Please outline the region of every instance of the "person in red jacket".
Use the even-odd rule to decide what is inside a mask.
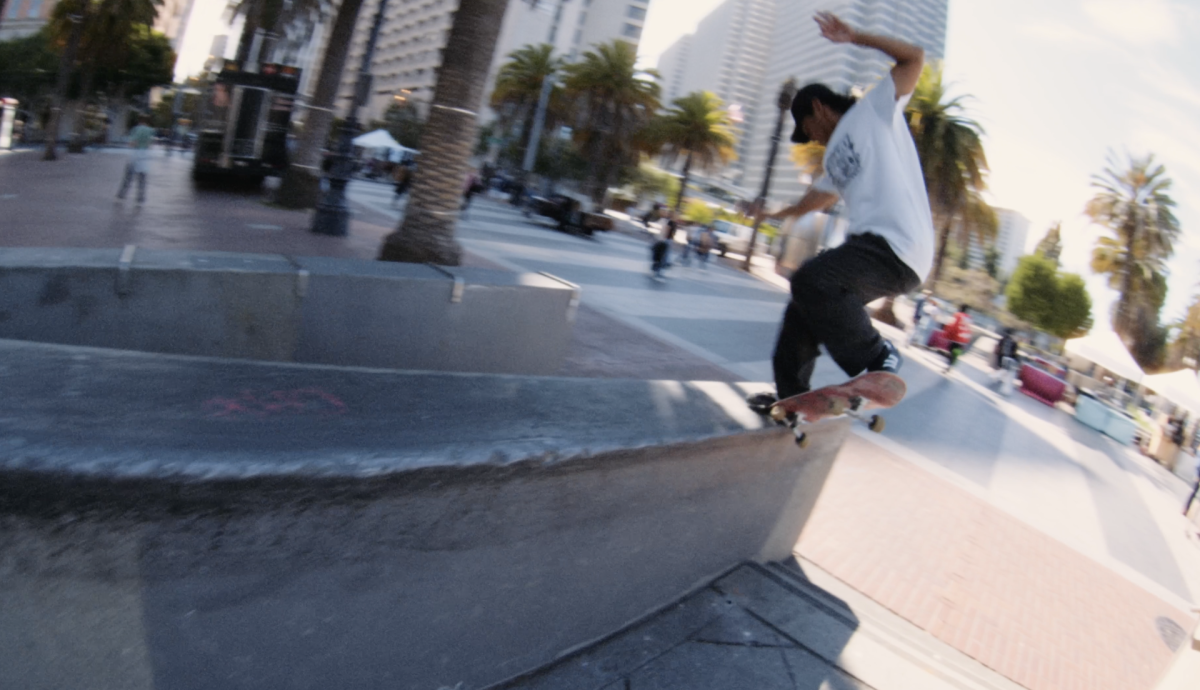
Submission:
[[[972,339],[972,326],[971,319],[968,313],[969,305],[963,304],[950,322],[943,328],[943,333],[949,342],[948,361],[945,372],[949,372],[961,354],[966,350]]]

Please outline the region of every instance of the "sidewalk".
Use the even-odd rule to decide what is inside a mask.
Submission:
[[[719,627],[708,617],[653,651],[638,646],[638,662],[630,664],[618,641],[641,644],[646,627],[636,627],[562,665],[582,663],[624,669],[604,677],[611,688],[718,688],[817,687],[814,677],[834,688],[934,688],[909,672],[927,668],[950,687],[1086,688],[1148,690],[1169,657],[1180,628],[1191,629],[1192,614],[1120,576],[1101,563],[890,450],[889,441],[902,437],[900,423],[888,437],[853,437],[840,456],[796,552],[808,581],[796,582],[779,570],[748,569],[774,583],[766,599],[738,599],[727,579],[703,590],[733,601]],[[46,164],[26,154],[0,157],[0,214],[6,219],[3,246],[144,247],[275,253],[373,259],[396,220],[371,208],[358,207],[349,238],[324,237],[308,232],[308,212],[278,209],[253,196],[193,190],[183,160],[155,158],[146,205],[113,202],[125,158],[118,152],[95,151]],[[734,381],[739,377],[710,360],[584,304],[561,375]],[[653,300],[725,299],[712,287],[681,279]],[[824,643],[800,633],[806,619],[816,626],[842,626],[841,648],[813,649]],[[479,248],[465,256],[468,264],[503,269],[512,267]],[[871,662],[893,664],[893,673],[871,671]],[[802,610],[812,617],[775,618],[777,613]],[[642,624],[651,627],[671,616],[668,611]],[[764,652],[790,660],[761,663]],[[925,384],[931,390],[951,383],[940,378]],[[1015,490],[1037,494],[1037,487],[1014,484]],[[914,369],[909,393],[917,394],[918,374]],[[545,243],[557,242],[558,235],[547,229]],[[987,428],[967,431],[987,440]],[[727,635],[751,633],[734,644]],[[777,287],[780,279],[772,274],[764,277]]]

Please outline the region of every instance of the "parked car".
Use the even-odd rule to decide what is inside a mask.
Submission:
[[[713,222],[713,227],[716,238],[718,252],[724,257],[729,250],[743,255],[747,253],[753,231],[751,227],[737,224],[724,220],[717,220]]]
[[[583,201],[564,194],[551,194],[546,197],[534,196],[531,201],[535,213],[557,221],[559,230],[565,232],[579,232],[590,236],[595,230],[612,230],[612,220],[609,216],[584,211],[585,205]]]

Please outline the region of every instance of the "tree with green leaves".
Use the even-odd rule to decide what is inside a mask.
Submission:
[[[44,27],[36,33],[0,43],[0,96],[18,98],[25,105],[47,93],[54,85],[59,62],[59,58],[53,47],[48,28]]]
[[[1043,239],[1039,241],[1034,253],[1050,260],[1058,265],[1062,249],[1061,230],[1061,222],[1056,222],[1051,225]]]
[[[380,260],[457,265],[461,262],[461,249],[454,236],[469,159],[476,142],[477,118],[475,112],[482,100],[484,87],[508,0],[460,0],[445,48],[432,103],[422,138],[421,159],[401,226],[385,238],[380,254]]]
[[[636,68],[637,52],[634,46],[622,40],[614,40],[597,46],[583,54],[580,60],[564,67],[566,95],[575,101],[580,122],[573,135],[581,153],[591,164],[587,186],[592,199],[600,203],[607,188],[619,179],[624,169],[638,165],[639,147],[636,138],[660,108],[660,88],[654,80],[655,72]]]
[[[683,158],[680,189],[673,206],[677,212],[682,208],[684,195],[694,166],[708,172],[718,165],[725,165],[736,158],[733,125],[720,98],[709,91],[692,93],[677,99],[666,112],[655,117],[647,126],[647,132],[642,135],[653,150],[660,152],[669,162]]]
[[[63,46],[50,122],[47,127],[44,160],[55,160],[62,112],[68,95],[68,90],[78,62],[83,69],[81,92],[84,99],[91,95],[95,77],[99,70],[123,68],[128,59],[131,44],[141,31],[149,36],[150,27],[156,19],[161,0],[61,0],[52,11],[49,30],[56,43]],[[174,56],[172,52],[170,59],[173,68]]]
[[[948,97],[941,64],[931,63],[926,65],[909,103],[906,112],[921,163],[932,212],[939,226],[937,250],[931,280],[937,282],[952,234],[956,231],[959,242],[964,247],[972,235],[985,245],[994,240],[998,227],[998,220],[994,211],[981,197],[986,185],[987,162],[982,141],[983,127],[963,114],[965,96]]]
[[[1183,318],[1170,326],[1171,337],[1168,349],[1168,360],[1169,368],[1177,368],[1185,366],[1195,369],[1200,365],[1200,295],[1195,295],[1188,306]]]
[[[1082,278],[1075,274],[1059,274],[1055,263],[1045,257],[1035,254],[1025,256],[1020,259],[1006,290],[1008,310],[1016,317],[1060,338],[1075,338],[1085,334],[1091,329],[1091,301]]]
[[[795,144],[791,146],[790,157],[800,173],[808,175],[811,180],[818,180],[824,173],[824,166],[825,146],[816,141],[811,141],[805,144]]]
[[[285,172],[276,196],[276,202],[289,208],[311,208],[315,206],[320,193],[321,163],[322,149],[333,131],[335,101],[348,57],[355,26],[364,0],[342,0],[338,7],[322,59],[319,73],[313,95],[304,114],[304,126],[299,135],[290,165]]]
[[[536,112],[544,81],[553,78],[563,66],[563,60],[553,54],[554,47],[549,44],[525,45],[509,54],[505,63],[500,67],[490,101],[493,109],[500,113],[500,124],[505,133],[517,128],[516,145],[511,149],[516,157],[523,158],[525,149],[529,146]],[[555,87],[551,94],[550,106],[561,106],[561,88]],[[556,108],[550,107],[547,111],[547,125],[556,120]]]
[[[1122,162],[1110,154],[1105,170],[1091,179],[1096,195],[1085,205],[1085,213],[1093,223],[1108,230],[1113,234],[1098,238],[1092,254],[1091,269],[1108,277],[1108,286],[1120,293],[1111,318],[1113,329],[1121,336],[1140,363],[1151,363],[1162,356],[1160,343],[1165,340],[1165,330],[1159,324],[1159,313],[1166,296],[1166,262],[1172,255],[1181,229],[1173,211],[1175,202],[1170,195],[1171,181],[1162,165],[1155,162],[1152,154]]]

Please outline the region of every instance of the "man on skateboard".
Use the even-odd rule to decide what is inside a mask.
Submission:
[[[897,373],[902,360],[897,348],[874,328],[864,306],[875,299],[907,293],[921,285],[933,266],[934,232],[922,170],[903,112],[922,71],[923,49],[895,39],[856,31],[829,12],[818,13],[814,18],[826,40],[880,50],[897,61],[893,69],[859,101],[837,93],[822,84],[808,84],[797,93],[790,108],[796,125],[791,140],[796,143],[815,141],[826,146],[825,173],[798,203],[767,217],[784,219],[830,208],[841,198],[847,204],[849,223],[846,242],[807,261],[791,277],[791,301],[785,313],[773,357],[776,394],[760,394],[750,398],[751,407],[765,411],[777,400],[808,391],[821,345],[849,376],[878,371]]]

